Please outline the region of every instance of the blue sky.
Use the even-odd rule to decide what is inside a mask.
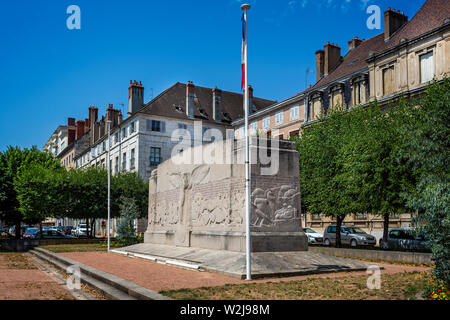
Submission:
[[[98,106],[102,115],[109,103],[126,110],[129,79],[141,81],[145,87],[145,103],[176,81],[185,82],[192,80],[194,84],[238,92],[240,88],[241,30],[241,0],[182,0],[162,1],[140,0],[127,1],[123,0],[31,0],[11,1],[1,0],[0,8],[0,150],[4,150],[8,144],[26,147],[36,145],[40,148],[59,124],[66,124],[68,116],[78,119],[87,118],[88,106]],[[355,36],[368,39],[384,30],[369,30],[365,24],[368,17],[366,10],[369,5],[376,4],[384,11],[389,7],[402,10],[411,18],[426,0],[247,0],[252,5],[248,19],[249,55],[249,82],[253,87],[256,96],[280,101],[305,89],[307,68],[315,69],[315,52],[328,41],[341,45],[343,56],[347,51],[347,42]],[[66,26],[67,7],[74,4],[81,8],[81,30],[68,30]],[[308,76],[308,85],[313,82],[314,76],[311,72]]]

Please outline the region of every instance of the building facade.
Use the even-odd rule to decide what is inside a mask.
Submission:
[[[332,108],[350,109],[354,106],[367,105],[375,100],[383,106],[402,96],[409,97],[422,94],[425,88],[433,79],[440,81],[450,75],[450,0],[428,0],[410,21],[401,11],[389,8],[384,14],[384,32],[367,40],[355,37],[348,41],[348,49],[346,55],[341,57],[341,48],[336,44],[327,42],[321,50],[316,51],[316,83],[305,91],[258,112],[251,112],[249,118],[249,133],[267,136],[274,138],[289,139],[293,136],[300,134],[316,121],[320,115],[325,115]],[[343,223],[360,227],[379,237],[382,235],[383,221],[380,216],[356,213],[347,217]],[[305,214],[304,226],[322,229],[333,221],[324,216]],[[390,227],[409,227],[411,223],[411,213],[391,216]],[[233,122],[237,137],[244,136],[244,119],[239,119]]]
[[[357,37],[349,41],[348,53],[344,57],[340,57],[340,48],[334,44],[327,43],[322,50],[316,51],[317,83],[307,93],[306,121],[303,126],[304,130],[315,121],[320,114],[325,114],[330,108],[337,107],[347,109],[357,105],[365,105],[376,100],[383,107],[401,96],[410,97],[422,94],[429,83],[434,80],[440,81],[450,75],[450,1],[442,0],[428,0],[410,21],[401,11],[389,8],[384,14],[384,32],[368,40],[359,40]],[[347,216],[343,223],[360,227],[381,239],[384,221],[380,216],[363,213],[358,213]],[[333,221],[324,216],[306,214],[306,226],[322,230]],[[412,214],[391,215],[389,227],[410,227]]]

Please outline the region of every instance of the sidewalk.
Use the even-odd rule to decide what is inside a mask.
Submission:
[[[200,272],[182,269],[177,267],[162,265],[154,262],[141,259],[122,256],[114,253],[98,252],[71,252],[60,254],[66,257],[72,259],[93,267],[97,269],[117,276],[154,291],[169,290],[185,288],[194,288],[212,286],[222,286],[226,284],[235,284],[250,283],[248,281],[230,277],[221,274],[206,272]],[[280,278],[272,278],[250,281],[253,282],[273,282],[299,280],[304,280],[307,278],[326,278],[343,277],[351,275],[367,275],[366,272],[354,271],[356,272],[345,272],[321,274]],[[402,272],[425,271],[430,269],[426,267],[421,267],[398,265],[375,263],[369,263],[386,268],[382,271],[382,275]]]
[[[38,269],[28,256],[22,253],[18,253],[0,252],[0,300],[74,300],[74,297],[68,292],[62,288],[51,278],[44,272]]]

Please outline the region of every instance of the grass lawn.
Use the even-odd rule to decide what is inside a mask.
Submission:
[[[164,295],[176,299],[207,300],[227,300],[231,299],[242,300],[260,299],[283,300],[377,300],[400,300],[417,299],[416,295],[420,293],[433,282],[428,272],[404,272],[402,273],[383,275],[381,277],[381,289],[377,290],[369,290],[366,285],[368,277],[363,275],[333,278],[308,278],[305,280],[228,285],[217,287],[204,287],[192,289],[184,289],[163,291],[159,292]]]
[[[85,252],[102,251],[107,252],[107,242],[105,242],[86,244],[67,244],[49,245],[41,246],[39,247],[56,253],[69,252]],[[122,246],[117,243],[111,241],[110,247],[115,249]]]

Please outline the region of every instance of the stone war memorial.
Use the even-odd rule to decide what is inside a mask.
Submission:
[[[227,139],[192,147],[182,151],[160,165],[153,171],[149,180],[149,196],[148,227],[144,236],[144,243],[118,249],[123,253],[171,263],[199,270],[214,271],[241,278],[245,275],[246,228],[245,221],[245,140]],[[302,229],[301,194],[298,157],[294,142],[252,137],[250,143],[250,216],[252,267],[253,277],[295,274],[304,274],[340,270],[366,270],[365,263],[308,252],[308,240]]]

